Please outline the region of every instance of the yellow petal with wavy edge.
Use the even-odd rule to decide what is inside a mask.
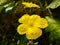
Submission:
[[[45,18],[41,18],[40,22],[41,20],[40,24],[40,28],[46,28],[48,25],[48,23],[46,19]]]
[[[35,7],[40,8],[40,6],[35,4],[31,2],[30,3],[28,2],[22,2],[23,5],[25,5],[25,7],[30,7],[28,8]]]
[[[38,28],[34,27],[33,28],[29,28],[26,33],[27,40],[28,39],[35,39],[39,38],[42,34],[42,30]]]
[[[40,25],[39,25],[41,21],[40,22],[41,18],[39,15],[33,15],[32,14],[31,19],[33,22],[33,26],[36,27],[40,27]]]
[[[30,17],[28,14],[24,14],[21,18],[19,18],[18,22],[21,23],[27,23]]]
[[[22,35],[26,33],[27,29],[27,26],[24,24],[20,24],[17,28],[17,32]]]
[[[35,21],[36,20],[42,18],[38,15],[34,14],[30,16],[31,20]]]
[[[48,23],[46,19],[44,18],[39,18],[41,19],[37,19],[34,23],[34,26],[37,27],[42,28],[46,28],[48,25]]]
[[[37,19],[39,21],[41,17],[38,15],[34,15],[36,14],[32,15],[31,15],[29,20],[28,23],[30,26],[34,26],[34,23]],[[35,22],[38,23],[40,22]]]

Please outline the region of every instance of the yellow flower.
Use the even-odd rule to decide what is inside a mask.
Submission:
[[[31,16],[27,14],[25,14],[20,18],[19,18],[18,22],[21,23],[23,23],[17,27],[17,32],[22,35],[25,34],[26,34],[27,39],[36,39],[42,35],[42,30],[39,28],[46,28],[48,25],[47,20],[44,18],[42,18],[38,15],[34,15],[36,14],[31,15]]]
[[[40,8],[40,6],[35,4],[31,2],[30,3],[28,2],[22,2],[23,5],[25,5],[25,7],[30,7],[28,8],[35,7]]]
[[[29,28],[26,33],[27,40],[28,39],[36,39],[42,35],[42,30],[38,28],[34,27],[30,28]]]

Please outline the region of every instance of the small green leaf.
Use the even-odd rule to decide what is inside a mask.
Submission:
[[[60,0],[53,0],[51,4],[46,7],[48,8],[52,8],[50,9],[58,8],[56,7],[60,6]]]
[[[15,2],[14,1],[4,6],[5,8],[6,6],[6,10],[4,11],[8,12],[9,10],[13,10],[11,9],[15,6]]]

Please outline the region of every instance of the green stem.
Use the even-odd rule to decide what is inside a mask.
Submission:
[[[51,10],[48,8],[48,10],[51,18],[52,16],[53,18]]]
[[[40,1],[40,8],[43,10],[44,9],[42,3]]]
[[[53,18],[51,10],[49,8],[46,10],[48,10],[50,17],[52,17]],[[47,4],[46,0],[45,1],[45,5],[47,8]]]

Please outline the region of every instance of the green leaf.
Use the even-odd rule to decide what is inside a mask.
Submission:
[[[13,2],[11,2],[8,4],[4,5],[4,7],[6,7],[5,11],[7,12],[11,10],[12,10],[15,5],[15,4],[14,0]]]
[[[46,31],[52,31],[58,29],[59,27],[58,21],[55,19],[50,17],[46,17],[47,21],[48,19],[48,24],[49,24],[47,28],[46,27],[47,30]],[[49,30],[49,29],[50,29],[51,30]]]
[[[47,28],[45,30],[46,32],[50,32],[49,37],[50,41],[53,42],[55,40],[60,39],[60,21],[59,21],[56,19],[50,17],[46,17],[46,19],[47,19],[49,24]]]
[[[60,0],[53,0],[51,4],[46,7],[48,8],[52,8],[50,9],[58,8],[56,7],[60,6]]]
[[[60,29],[60,25],[58,20],[47,16],[46,18],[48,21],[48,27],[45,29],[49,29],[45,31],[51,31]]]

